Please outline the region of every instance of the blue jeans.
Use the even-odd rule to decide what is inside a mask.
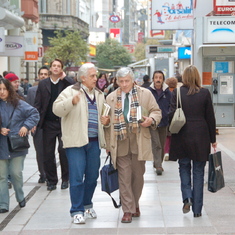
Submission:
[[[97,180],[99,176],[100,158],[100,152],[99,145],[98,141],[93,141],[88,144],[82,147],[66,148],[66,153],[68,161],[69,169],[70,193],[71,204],[72,204],[70,211],[71,216],[73,216],[80,213],[83,214],[85,210],[93,207],[92,198],[97,184]]]
[[[191,159],[187,158],[182,158],[184,159],[179,159],[178,164],[179,162],[179,170],[181,182],[181,188],[183,201],[188,198],[192,198],[193,203],[192,208],[193,212],[196,213],[201,213],[202,208],[203,204],[203,197],[204,177],[204,170],[206,163],[206,161],[201,161],[203,162],[197,161],[192,161]],[[191,167],[192,169],[192,177],[191,176]],[[191,177],[192,181],[191,183]]]
[[[25,156],[19,156],[21,157],[17,157],[10,159],[4,160],[0,160],[0,209],[5,209],[9,210],[9,198],[8,179],[8,175],[12,176],[11,177],[11,181],[14,189],[17,202],[19,202],[23,201],[24,197],[23,186],[23,172]]]

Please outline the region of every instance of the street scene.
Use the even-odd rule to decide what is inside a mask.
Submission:
[[[70,202],[68,190],[64,191],[59,188],[49,193],[46,189],[46,184],[37,184],[38,174],[34,148],[31,147],[25,161],[24,178],[24,189],[27,203],[25,208],[20,209],[15,199],[14,191],[10,190],[11,195],[10,200],[10,213],[0,215],[0,233],[6,235],[51,234],[147,234],[234,234],[235,228],[235,206],[234,202],[235,196],[235,185],[234,181],[235,167],[235,148],[233,138],[235,133],[235,129],[231,128],[221,128],[217,137],[218,145],[218,151],[222,151],[223,167],[226,187],[215,193],[207,192],[207,169],[205,173],[204,196],[204,204],[202,212],[202,217],[194,219],[192,213],[182,214],[182,205],[178,167],[177,162],[165,161],[163,165],[165,170],[161,178],[157,177],[150,161],[146,163],[145,183],[140,202],[141,213],[141,217],[133,219],[132,224],[123,224],[119,221],[122,215],[121,209],[115,209],[108,194],[101,191],[100,177],[94,196],[94,207],[97,213],[97,219],[88,220],[85,225],[77,225],[71,223],[71,218],[69,214]],[[101,157],[102,160],[101,167],[107,155],[103,150]],[[118,190],[111,195],[118,201]]]

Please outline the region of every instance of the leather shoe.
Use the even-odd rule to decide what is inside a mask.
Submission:
[[[5,213],[9,211],[6,209],[0,209],[0,213]]]
[[[61,185],[61,189],[67,189],[69,185],[68,181],[63,181]]]
[[[183,211],[183,213],[188,213],[190,210],[190,206],[192,206],[192,199],[190,198],[188,198],[184,200],[184,204],[182,209]]]
[[[56,185],[50,184],[48,184],[47,189],[47,191],[52,191],[56,189]]]
[[[45,183],[46,182],[46,178],[44,176],[40,176],[39,181],[38,179],[38,183]]]
[[[26,204],[25,197],[20,203],[19,201],[19,206],[22,208],[26,206]]]
[[[131,223],[132,221],[132,213],[126,212],[125,212],[122,218],[121,222],[124,223]]]
[[[136,208],[136,212],[132,214],[132,217],[140,217],[140,212],[139,208]]]
[[[200,213],[194,213],[194,217],[201,217],[203,215]]]

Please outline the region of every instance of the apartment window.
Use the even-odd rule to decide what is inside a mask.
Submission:
[[[39,8],[39,12],[43,14],[44,13],[48,13],[48,8],[47,10],[48,6],[47,0],[40,0]]]

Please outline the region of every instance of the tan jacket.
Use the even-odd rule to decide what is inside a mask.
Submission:
[[[115,116],[114,114],[115,104],[117,100],[117,90],[116,90],[109,95],[108,95],[106,99],[107,103],[111,106],[110,122],[111,122],[109,127],[105,129],[105,137],[107,145],[106,149],[110,151],[114,165],[115,168],[116,166],[117,150],[117,141],[114,130],[114,122]],[[153,118],[156,122],[156,125],[158,125],[161,119],[161,111],[154,97],[150,91],[148,89],[137,86],[137,93],[139,101],[140,106],[144,107],[148,112],[149,110],[149,117]],[[145,128],[141,126],[140,127],[140,132],[137,133],[138,156],[138,160],[142,161],[141,160],[145,161],[149,160],[153,160],[152,150],[151,143],[151,137],[149,129],[150,127]]]
[[[88,136],[88,110],[87,99],[83,89],[80,89],[80,85],[81,84],[77,83],[68,87],[62,91],[55,101],[53,105],[53,111],[57,116],[61,117],[62,136],[63,146],[64,148],[77,147],[81,147],[89,143]],[[100,148],[105,148],[106,146],[104,135],[103,126],[100,121],[103,104],[105,101],[103,93],[95,87],[95,96],[97,105],[98,115],[98,136]],[[72,104],[72,100],[74,96],[79,92],[80,90],[80,101],[75,105]]]

